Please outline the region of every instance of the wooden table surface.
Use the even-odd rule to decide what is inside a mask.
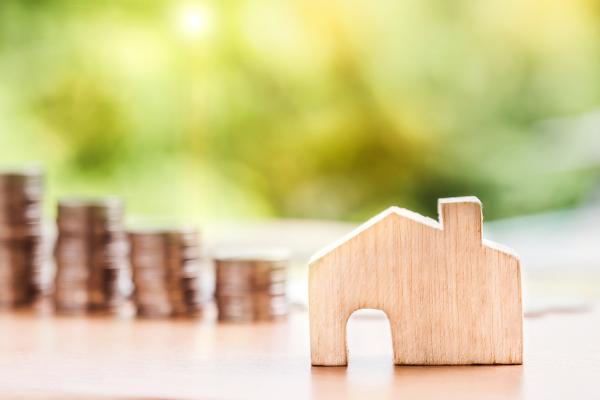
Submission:
[[[591,311],[572,314],[552,314],[525,320],[525,364],[521,366],[407,367],[394,367],[391,363],[391,345],[387,320],[379,315],[362,312],[352,317],[349,324],[350,367],[310,367],[307,317],[304,311],[294,312],[287,321],[244,325],[218,324],[212,319],[201,321],[112,319],[105,317],[69,317],[41,316],[28,312],[4,312],[0,314],[0,398],[57,398],[86,399],[123,398],[207,398],[230,399],[266,398],[345,398],[496,399],[515,398],[538,399],[600,399],[600,313],[597,306]]]

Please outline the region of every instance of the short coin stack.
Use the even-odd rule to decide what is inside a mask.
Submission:
[[[123,219],[124,209],[122,201],[117,198],[110,197],[98,199],[64,199],[59,201],[57,222],[58,228],[58,235],[55,251],[57,270],[55,284],[55,303],[57,311],[71,313],[83,312],[87,310],[111,313],[120,313],[126,304],[131,291],[131,277],[128,260],[128,242],[123,227]]]
[[[286,252],[278,251],[272,251],[263,253],[219,255],[215,257],[216,279],[216,289],[215,294],[219,320],[223,321],[242,322],[269,320],[285,317],[288,312],[288,304],[286,298],[286,271],[289,260]]]
[[[131,252],[131,262],[133,271],[135,290],[135,299],[138,315],[144,317],[189,316],[196,316],[201,314],[203,306],[203,299],[201,287],[201,271],[199,241],[199,235],[195,229],[167,229],[163,230],[142,230],[130,232]]]
[[[29,304],[49,291],[51,282],[47,263],[44,257],[42,241],[42,220],[43,172],[37,169],[0,173],[0,307],[11,307]]]

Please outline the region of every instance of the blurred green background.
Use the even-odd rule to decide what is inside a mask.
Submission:
[[[546,120],[583,115],[595,110],[600,101],[600,3],[586,0],[459,1],[385,0],[371,2],[351,0],[206,1],[192,2],[165,0],[1,0],[0,5],[0,160],[3,165],[18,165],[37,160],[47,166],[50,200],[65,194],[123,194],[132,213],[192,217],[200,220],[265,217],[322,218],[361,220],[393,204],[434,216],[437,197],[477,194],[484,202],[486,217],[492,219],[574,205],[585,200],[597,185],[599,167],[556,168],[561,157],[578,158],[565,140],[552,140],[544,128]]]

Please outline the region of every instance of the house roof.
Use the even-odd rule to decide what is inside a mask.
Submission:
[[[442,223],[431,218],[423,216],[407,209],[393,206],[378,214],[340,238],[322,249],[316,253],[310,258],[309,263],[310,264],[325,256],[340,246],[361,234],[361,233],[393,214],[427,226],[432,229],[443,230]],[[498,251],[518,257],[514,251],[507,247],[497,243],[484,239],[482,242],[484,246],[491,248]],[[462,197],[460,198],[448,198],[439,200],[439,205],[460,202],[481,202],[475,197]]]
[[[370,219],[339,239],[319,251],[312,256],[309,262],[310,264],[326,255],[346,242],[359,235],[364,231],[393,214],[395,214],[425,225],[430,227],[433,229],[442,229],[441,224],[437,221],[406,209],[393,206],[380,213]]]

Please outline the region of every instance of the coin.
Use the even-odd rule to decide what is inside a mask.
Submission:
[[[283,251],[258,251],[250,253],[250,252],[222,254],[215,256],[216,279],[215,294],[219,320],[231,322],[244,322],[270,320],[285,317],[288,312],[288,306],[286,298],[286,270],[289,263],[287,253]]]
[[[129,238],[131,251],[130,260],[132,267],[134,287],[134,298],[138,316],[145,317],[165,317],[171,315],[172,311],[166,281],[167,273],[165,264],[166,254],[164,232],[157,230],[140,230],[129,232]]]
[[[58,236],[55,248],[55,256],[57,268],[55,283],[55,306],[57,311],[69,313],[91,311],[106,313],[121,313],[125,307],[132,291],[131,274],[128,256],[129,245],[123,225],[124,206],[122,201],[114,196],[96,199],[68,198],[59,200],[57,222]]]
[[[45,251],[44,243],[42,232],[42,204],[44,188],[44,174],[42,170],[34,168],[0,172],[0,277],[0,307],[12,307],[30,304],[49,293],[51,289],[51,283],[49,266]]]
[[[131,253],[130,258],[134,273],[135,297],[138,315],[146,317],[189,316],[197,316],[201,315],[205,301],[202,290],[202,269],[200,261],[200,247],[198,231],[192,228],[178,228],[176,229],[156,229],[131,231],[129,235],[131,246]]]

